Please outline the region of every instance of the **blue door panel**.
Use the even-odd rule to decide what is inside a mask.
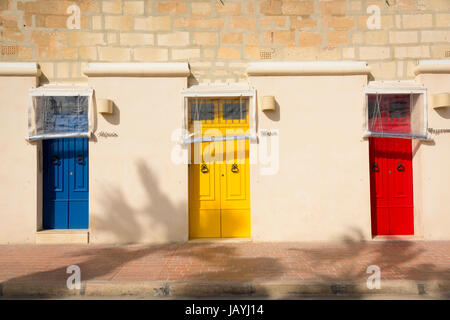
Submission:
[[[89,225],[88,216],[89,215],[85,214],[88,210],[88,201],[73,200],[69,200],[69,213],[68,217],[69,221],[69,225],[71,229],[87,229]]]
[[[67,139],[55,139],[43,141],[43,161],[44,165],[43,188],[44,211],[43,215],[44,219],[44,229],[68,229],[88,228],[88,204],[89,192],[88,188],[89,184],[88,179],[88,138],[69,138]]]
[[[73,156],[71,159],[70,167],[73,168],[73,175],[69,175],[69,190],[70,198],[73,199],[88,200],[88,139],[75,139],[74,144],[70,149],[75,151],[73,151]]]
[[[44,229],[68,229],[69,223],[67,214],[68,208],[68,201],[60,200],[46,200],[44,206]]]
[[[44,195],[49,199],[55,199],[68,200],[68,190],[66,187],[66,183],[65,179],[67,179],[64,174],[66,167],[66,163],[64,145],[62,139],[58,139],[62,141],[55,141],[51,143],[44,142],[44,171],[46,174],[44,177]]]

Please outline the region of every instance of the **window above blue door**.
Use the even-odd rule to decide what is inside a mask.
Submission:
[[[91,112],[92,89],[74,89],[70,90],[66,89],[51,89],[43,87],[43,88],[32,89],[30,92],[31,99],[29,109],[29,140],[37,140],[57,138],[78,137],[89,137],[91,124],[90,118]]]

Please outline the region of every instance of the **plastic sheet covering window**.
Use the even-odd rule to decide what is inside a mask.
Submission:
[[[424,128],[424,116],[423,101],[418,94],[368,94],[367,101],[367,119],[366,117],[367,130],[371,136],[379,136],[409,138],[418,138],[426,136]]]
[[[74,95],[50,95],[32,95],[29,116],[29,140],[38,140],[55,138],[74,137],[89,137],[90,133],[89,109],[91,96],[78,94]]]

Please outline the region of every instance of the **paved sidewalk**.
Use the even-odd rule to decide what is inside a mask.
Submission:
[[[0,279],[2,296],[39,294],[44,295],[128,295],[185,296],[258,295],[262,296],[308,294],[374,294],[436,294],[450,296],[450,242],[400,241],[385,241],[359,242],[348,241],[339,243],[309,243],[193,242],[181,244],[108,246],[102,245],[0,245]],[[370,275],[365,272],[370,265],[377,265],[381,268],[382,290],[367,290],[366,280]],[[66,281],[70,274],[65,272],[70,265],[78,265],[81,270],[82,290],[67,290]]]

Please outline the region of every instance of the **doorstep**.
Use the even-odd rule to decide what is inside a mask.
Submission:
[[[207,243],[225,243],[223,242],[232,243],[248,242],[252,242],[252,238],[193,238],[188,240],[189,243],[194,243],[198,242]]]
[[[415,235],[376,235],[378,236],[373,236],[372,240],[377,241],[413,241],[424,240],[423,237],[422,237]]]
[[[51,230],[41,230],[36,232],[36,238],[35,243],[38,244],[89,244],[89,230],[85,229],[53,229]]]

